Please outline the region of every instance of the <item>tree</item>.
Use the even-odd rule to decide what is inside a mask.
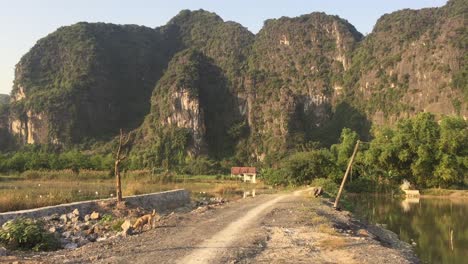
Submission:
[[[120,129],[119,145],[118,146],[116,153],[114,166],[114,170],[116,181],[116,193],[117,201],[120,202],[122,201],[121,177],[120,173],[121,167],[120,167],[122,162],[127,158],[127,156],[123,156],[122,153],[123,148],[125,148],[129,141],[130,137],[129,135],[124,136],[122,129]]]
[[[468,164],[468,122],[459,117],[444,117],[440,123],[440,136],[437,153],[437,157],[439,162],[435,168],[434,174],[437,180],[438,185],[462,184],[467,170]]]

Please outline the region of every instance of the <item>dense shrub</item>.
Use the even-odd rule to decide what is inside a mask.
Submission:
[[[17,219],[9,221],[3,225],[0,231],[0,243],[11,249],[15,249],[41,251],[55,250],[59,248],[60,244],[57,238],[53,234],[46,231],[41,222],[27,218],[17,218]]]
[[[317,178],[319,179],[315,179],[311,182],[311,186],[320,187],[322,187],[324,192],[330,196],[336,196],[336,193],[337,195],[339,189],[339,185],[334,182],[333,180],[325,178]]]

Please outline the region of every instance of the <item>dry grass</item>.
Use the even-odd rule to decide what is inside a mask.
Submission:
[[[239,184],[235,184],[229,183],[227,184],[220,184],[216,186],[213,190],[214,193],[221,194],[230,193],[234,193],[238,191],[241,191],[240,186]]]
[[[335,235],[337,233],[333,227],[329,224],[328,223],[324,223],[317,225],[317,227],[316,227],[319,232],[328,234],[333,235]]]
[[[435,188],[431,189],[426,189],[421,191],[421,192],[423,195],[435,196],[443,196],[461,198],[468,198],[468,190],[458,190],[442,189]]]
[[[322,240],[318,242],[318,246],[328,250],[334,250],[346,247],[348,244],[345,238],[339,237],[333,237],[331,238],[327,238]]]
[[[14,176],[0,176],[0,212],[20,210],[40,207],[85,200],[100,199],[114,197],[115,192],[114,179],[108,176],[108,172],[91,171],[83,170],[77,175],[70,170],[62,171],[33,171]],[[267,188],[261,183],[254,185],[231,181],[225,181],[218,179],[214,176],[176,176],[167,173],[153,175],[148,171],[133,171],[124,173],[122,179],[123,196],[144,194],[183,188],[195,193],[210,193],[214,195],[229,198],[242,196],[242,190],[261,189]]]

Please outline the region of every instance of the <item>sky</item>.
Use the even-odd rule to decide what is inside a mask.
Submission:
[[[46,0],[0,0],[0,93],[8,94],[11,90],[14,77],[14,67],[20,59],[38,40],[62,26],[70,25],[81,21],[94,22],[103,22],[119,24],[134,24],[155,27],[163,25],[184,9],[196,10],[203,9],[216,13],[224,19],[238,22],[254,33],[258,32],[266,19],[277,18],[284,16],[293,17],[318,11],[333,15],[338,15],[351,23],[363,34],[370,33],[378,18],[384,14],[405,8],[418,9],[426,7],[435,7],[444,5],[447,0],[282,0],[171,0],[167,1],[157,0]]]

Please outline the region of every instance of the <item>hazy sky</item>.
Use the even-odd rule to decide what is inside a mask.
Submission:
[[[286,16],[292,17],[317,11],[322,11],[329,14],[338,15],[351,23],[363,34],[371,32],[376,21],[381,15],[405,8],[416,9],[426,7],[432,7],[444,5],[447,0],[281,0],[174,0],[165,1],[157,0],[133,0],[129,1],[111,0],[0,0],[0,93],[10,93],[14,76],[14,66],[19,60],[35,43],[39,39],[61,26],[68,25],[81,21],[96,22],[106,22],[120,24],[135,24],[156,27],[164,24],[181,10],[186,9],[196,10],[202,8],[216,13],[226,20],[232,20],[240,23],[255,33],[259,31],[265,19]]]

